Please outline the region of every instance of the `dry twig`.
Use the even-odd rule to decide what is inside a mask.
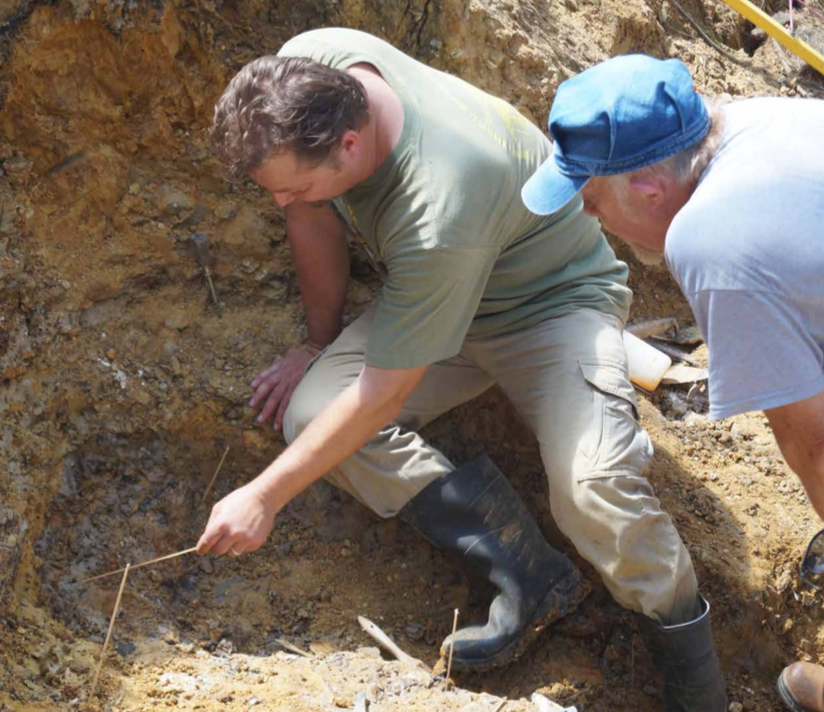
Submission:
[[[362,616],[358,616],[358,621],[365,632],[369,635],[396,657],[401,662],[414,666],[428,669],[425,663],[409,655],[403,651],[374,623]]]
[[[284,648],[294,653],[310,659],[316,657],[311,653],[306,652],[282,638],[277,638],[276,642]]]
[[[445,689],[448,689],[450,679],[451,669],[454,647],[454,643],[456,632],[459,613],[459,609],[456,608],[454,611],[453,628],[450,640],[450,645],[448,662],[446,676],[446,685]]]
[[[202,497],[200,504],[201,505],[204,503],[207,497],[210,492],[213,485],[224,462],[229,451],[230,447],[227,445],[223,455]]]
[[[196,546],[188,549],[178,552],[160,557],[132,566],[127,565],[127,567],[85,579],[78,583],[86,583],[123,572],[130,568],[132,570],[143,567],[166,560],[178,557],[187,554],[192,553],[196,551]]]
[[[128,564],[123,571],[123,575],[119,590],[116,599],[112,615],[101,653],[100,659],[98,665],[89,694],[90,699],[94,696],[98,683],[103,664],[104,664],[106,651],[109,643],[115,622],[119,609],[122,596],[130,568]]]

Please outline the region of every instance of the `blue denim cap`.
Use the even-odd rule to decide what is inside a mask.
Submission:
[[[521,193],[524,204],[533,213],[547,215],[558,210],[575,196],[591,177],[626,173],[663,160],[689,147],[704,137],[710,129],[710,119],[703,100],[695,91],[688,69],[679,59],[659,60],[643,55],[627,55],[612,58],[565,81],[559,86],[549,117],[548,128],[554,142],[553,153],[524,185]]]

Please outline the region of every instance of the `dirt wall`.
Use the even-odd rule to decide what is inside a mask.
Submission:
[[[680,11],[659,0],[403,0],[324,0],[299,3],[215,0],[74,0],[67,2],[16,2],[0,10],[0,548],[0,634],[16,643],[0,653],[0,703],[16,710],[67,703],[81,693],[90,668],[65,659],[88,660],[100,639],[113,602],[111,586],[80,594],[71,582],[86,573],[182,548],[195,538],[207,515],[198,498],[227,445],[230,450],[218,494],[256,475],[284,446],[279,434],[255,426],[246,403],[250,377],[304,337],[304,322],[279,210],[250,182],[231,185],[209,151],[207,135],[213,104],[236,69],[311,26],[345,25],[376,33],[427,63],[454,73],[509,101],[542,125],[559,82],[612,54],[636,51],[685,59],[703,92],[737,95],[810,93],[792,65],[769,43],[749,57],[749,29],[731,10],[711,0],[684,2],[685,11],[733,55],[734,62],[707,45]],[[733,693],[753,709],[775,709],[767,688],[779,662],[824,650],[809,613],[820,604],[794,592],[795,584],[767,586],[791,567],[805,534],[816,525],[760,420],[746,420],[728,446],[718,445],[732,430],[694,419],[691,427],[665,393],[644,403],[644,417],[660,448],[654,478],[722,611],[747,629],[746,636],[722,637],[722,650],[734,676]],[[373,522],[350,501],[319,484],[290,507],[269,551],[290,555],[305,572],[303,590],[341,590],[339,604],[321,594],[309,611],[298,590],[278,614],[291,633],[347,631],[335,644],[344,649],[352,632],[344,612],[368,598],[377,612],[399,586],[439,585],[433,604],[447,610],[454,599],[477,606],[461,578],[438,579],[441,560],[409,543],[409,532]],[[555,543],[566,546],[550,520],[538,449],[500,393],[495,391],[431,425],[428,435],[458,461],[485,449],[504,465]],[[607,683],[613,700],[635,700],[636,709],[652,709],[654,695],[640,694],[619,661],[633,627],[599,590],[581,627],[589,641],[579,654],[574,624],[561,641],[565,665],[548,658],[531,660],[522,680],[562,679],[572,665],[583,683],[561,685],[560,693],[596,701]],[[619,248],[633,268],[634,317],[675,316],[688,324],[689,311],[665,273],[641,267]],[[173,597],[174,605],[196,608],[207,571],[182,565],[144,583],[158,594],[144,615],[157,622],[185,576],[196,576]],[[370,558],[384,549],[394,572],[377,590],[362,591],[323,573],[330,560],[370,576]],[[380,283],[355,250],[347,319],[364,309]],[[450,620],[424,616],[407,643],[427,654]],[[208,236],[218,309],[191,246],[196,232]],[[136,673],[123,672],[118,684],[148,710],[155,699]],[[400,568],[398,550],[410,545],[425,581]],[[745,511],[755,504],[776,515],[767,531]],[[487,681],[500,692],[518,689],[514,676]],[[265,644],[241,625],[232,636]],[[206,640],[219,624],[203,620]]]

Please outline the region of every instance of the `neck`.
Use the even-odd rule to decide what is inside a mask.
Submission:
[[[668,198],[666,209],[666,225],[665,232],[668,231],[670,225],[678,213],[688,202],[697,187],[697,180],[693,180],[683,184],[673,183],[671,192]]]
[[[368,175],[373,175],[389,156],[399,140],[403,127],[403,108],[398,96],[375,68],[368,64],[357,64],[348,70],[361,81],[366,91],[370,114],[370,121],[362,133],[369,152],[365,158]]]

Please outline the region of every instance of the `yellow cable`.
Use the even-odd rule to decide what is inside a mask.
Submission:
[[[780,24],[760,9],[747,0],[721,0],[767,33],[785,47],[824,75],[824,56],[818,52],[805,42],[794,37]]]

